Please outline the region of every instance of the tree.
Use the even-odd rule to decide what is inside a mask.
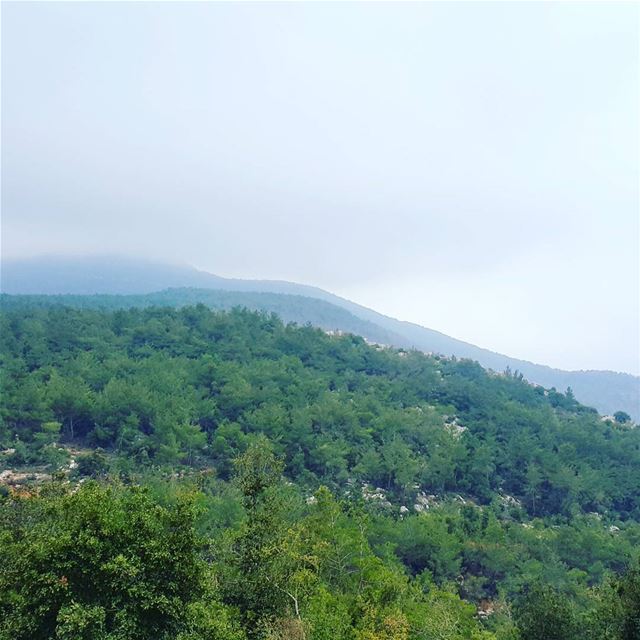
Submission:
[[[194,635],[194,630],[207,628],[205,622],[193,618],[195,603],[212,600],[213,594],[205,564],[199,557],[199,543],[194,530],[195,513],[191,496],[184,496],[168,507],[156,504],[145,489],[87,482],[74,492],[56,485],[29,499],[12,498],[12,508],[4,509],[0,521],[0,640],[90,640],[146,640],[150,638],[170,640],[181,636],[190,640],[208,640],[235,637],[228,613],[217,605],[229,634]]]
[[[640,559],[619,579],[617,586],[617,591],[620,601],[622,610],[621,625],[621,640],[637,640],[640,636]]]
[[[575,614],[566,598],[546,584],[537,583],[530,587],[517,603],[514,612],[515,620],[522,640],[574,640],[577,630],[575,622]]]
[[[616,411],[613,416],[617,424],[626,424],[630,422],[631,420],[631,416],[627,413],[623,411]]]
[[[77,435],[84,436],[91,423],[90,419],[93,401],[92,394],[85,381],[79,378],[62,378],[55,369],[46,387],[47,398],[54,413],[62,424],[64,430],[72,441]]]
[[[281,552],[285,534],[281,497],[278,491],[284,463],[274,455],[270,442],[262,436],[235,461],[235,481],[241,492],[247,518],[240,530],[233,535],[223,567],[223,593],[226,601],[240,609],[245,630],[249,638],[263,638],[277,619],[283,617],[289,604],[286,593],[281,587]]]

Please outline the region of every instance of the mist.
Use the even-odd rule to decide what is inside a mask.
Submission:
[[[189,264],[226,277],[282,279],[319,286],[399,319],[409,320],[495,351],[565,369],[606,369],[640,374],[639,53],[638,5],[618,3],[266,3],[4,3],[2,9],[2,255],[11,258],[48,254],[121,254]]]

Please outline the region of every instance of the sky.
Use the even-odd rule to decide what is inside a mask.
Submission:
[[[463,3],[2,3],[2,255],[7,258],[49,254],[125,254],[190,264],[223,276],[282,279],[319,286],[393,317],[414,322],[507,355],[567,369],[606,369],[640,374],[640,34],[640,5],[632,3]]]

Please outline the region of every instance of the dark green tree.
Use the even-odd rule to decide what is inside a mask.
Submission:
[[[277,619],[283,616],[289,603],[286,594],[281,587],[280,566],[282,547],[286,532],[284,525],[282,501],[280,490],[283,462],[274,455],[272,447],[266,437],[261,437],[235,460],[235,481],[241,492],[246,515],[246,519],[239,531],[234,534],[224,562],[223,577],[223,593],[226,601],[240,609],[243,619],[243,625],[249,638],[263,638]]]
[[[0,640],[121,640],[173,639],[180,637],[202,640],[212,638],[237,638],[227,612],[213,601],[210,605],[218,612],[216,620],[199,621],[197,614],[199,604],[213,599],[207,569],[199,556],[199,543],[195,533],[193,500],[187,495],[167,507],[156,504],[145,489],[88,482],[74,492],[54,485],[40,496],[5,499],[0,522]]]
[[[517,603],[513,614],[522,640],[575,640],[577,631],[575,619],[575,613],[566,597],[547,585],[538,583],[529,587],[526,592]]]
[[[630,422],[631,418],[629,414],[623,411],[616,411],[613,416],[616,422],[620,424],[626,424]]]

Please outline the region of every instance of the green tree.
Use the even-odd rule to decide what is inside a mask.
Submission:
[[[567,599],[549,586],[539,583],[531,586],[517,603],[514,612],[515,620],[522,640],[574,640],[577,632],[575,613]]]
[[[621,640],[638,640],[640,637],[640,559],[619,579],[616,589],[621,605]]]
[[[246,519],[239,531],[233,534],[225,564],[223,590],[225,600],[240,609],[243,619],[243,625],[249,638],[265,638],[268,629],[277,619],[282,617],[288,606],[288,598],[281,586],[281,554],[285,531],[283,524],[281,495],[278,490],[284,463],[275,456],[271,444],[262,436],[235,461],[236,474],[235,481],[241,492],[246,513]]]
[[[613,416],[616,422],[620,424],[626,424],[630,422],[631,420],[631,416],[627,413],[623,411],[616,411]]]
[[[187,615],[193,604],[211,596],[208,588],[207,569],[198,556],[199,543],[194,530],[194,510],[192,498],[185,496],[166,508],[156,504],[145,489],[87,482],[74,493],[56,485],[39,496],[23,499],[14,497],[12,508],[4,509],[0,522],[0,639],[5,640],[52,640],[56,638],[103,640],[145,640],[152,638],[172,640],[195,623]],[[226,636],[207,635],[206,639]]]

